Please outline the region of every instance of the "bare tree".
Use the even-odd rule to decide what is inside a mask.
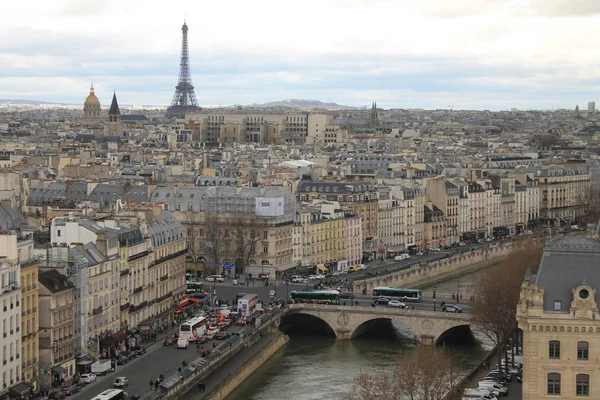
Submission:
[[[597,223],[600,219],[600,188],[589,186],[590,187],[586,190],[579,192],[576,197],[577,205],[579,208],[579,212],[578,221],[583,224],[592,223]]]
[[[536,271],[540,262],[543,248],[541,243],[533,241],[516,249],[505,258],[499,267],[485,274],[478,283],[475,294],[475,303],[471,310],[471,322],[487,337],[496,345],[498,365],[501,365],[501,360],[507,345],[511,342],[517,328],[516,315],[516,309],[519,298],[521,284],[527,270]]]
[[[205,243],[205,253],[210,264],[207,268],[209,274],[213,274],[216,273],[218,265],[221,261],[223,255],[227,253],[229,246],[229,240],[227,236],[227,231],[220,226],[217,216],[206,216],[205,221],[206,236]]]
[[[257,248],[262,235],[263,229],[262,227],[255,218],[247,218],[242,217],[237,219],[231,230],[232,253],[241,262],[243,270],[242,274],[246,276],[246,269],[249,265],[251,259],[256,253]]]
[[[204,225],[201,220],[199,213],[188,212],[186,215],[186,222],[184,226],[186,227],[186,236],[189,256],[193,259],[193,263],[196,271],[198,268],[198,261],[201,255],[203,255],[203,240],[202,242]]]
[[[395,370],[391,372],[381,371],[375,374],[361,374],[355,380],[353,389],[349,396],[349,400],[389,399],[426,400],[442,400],[453,391],[452,385],[453,381],[453,361],[443,348],[422,345],[398,358]]]

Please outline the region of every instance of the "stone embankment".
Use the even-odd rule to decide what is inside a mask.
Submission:
[[[369,278],[360,280],[354,282],[354,291],[360,291],[365,290],[368,294],[373,288],[383,286],[408,288],[413,287],[421,287],[434,284],[443,281],[489,266],[498,262],[508,255],[513,249],[514,244],[511,242],[484,249],[480,249],[465,253],[449,254],[448,257],[430,263],[413,265],[408,268]]]

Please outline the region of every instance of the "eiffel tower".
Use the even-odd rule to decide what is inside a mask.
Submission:
[[[176,86],[175,91],[171,104],[166,113],[167,117],[184,117],[186,113],[202,110],[198,105],[198,104],[192,83],[189,60],[188,49],[188,42],[187,37],[188,27],[185,21],[182,27],[182,43],[180,64],[178,82]]]

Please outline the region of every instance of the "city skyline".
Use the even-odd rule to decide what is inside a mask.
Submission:
[[[355,0],[309,1],[299,9],[274,1],[201,4],[178,0],[158,12],[159,2],[98,2],[80,1],[11,3],[0,18],[2,36],[9,39],[0,44],[0,98],[39,100],[81,104],[92,79],[103,107],[107,107],[114,88],[123,103],[169,105],[177,80],[181,26],[185,14],[189,28],[191,72],[200,105],[252,104],[295,98],[312,99],[352,106],[364,106],[374,100],[383,108],[509,109],[514,107],[540,109],[585,107],[587,101],[594,100],[600,74],[594,66],[600,48],[592,39],[598,33],[600,5],[589,1],[530,1],[524,6],[515,1],[457,2],[451,7],[440,1],[429,1],[419,5],[406,1]]]

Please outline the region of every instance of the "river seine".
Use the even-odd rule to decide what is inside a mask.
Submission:
[[[344,399],[351,390],[354,377],[363,372],[372,373],[382,369],[393,368],[398,355],[415,348],[416,344],[409,331],[403,326],[394,325],[394,329],[383,332],[371,333],[352,340],[337,341],[332,338],[296,332],[290,335],[291,339],[287,346],[278,352],[253,374],[230,395],[226,400],[291,400]],[[459,338],[446,346],[457,359],[457,375],[463,375],[481,361],[490,347],[484,343]],[[460,278],[436,285],[437,298],[451,298],[451,293],[459,291],[466,300],[472,295],[473,285],[485,271],[478,271]],[[423,289],[423,296],[432,295],[433,287]]]

